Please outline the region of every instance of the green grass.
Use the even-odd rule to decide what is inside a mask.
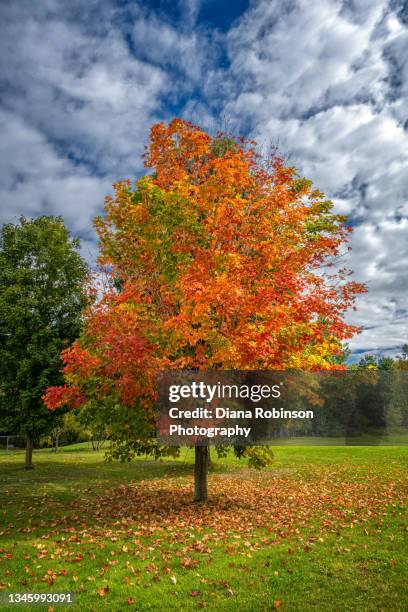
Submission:
[[[253,472],[231,455],[215,462],[209,478],[210,502],[205,506],[191,503],[193,451],[183,448],[179,459],[160,462],[138,460],[127,465],[103,462],[103,452],[92,452],[84,444],[63,448],[57,455],[47,450],[34,452],[35,471],[22,470],[23,452],[0,452],[0,594],[7,592],[74,592],[76,599],[75,605],[53,607],[62,610],[195,610],[200,609],[245,611],[272,610],[280,606],[282,610],[395,611],[408,609],[407,529],[405,508],[408,459],[408,447],[328,447],[296,446],[274,447],[275,465],[261,473]],[[2,610],[14,610],[16,606],[3,606]],[[36,606],[37,611],[48,607]]]

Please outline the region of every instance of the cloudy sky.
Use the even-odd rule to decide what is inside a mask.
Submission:
[[[349,318],[365,329],[350,345],[356,355],[368,351],[394,354],[408,338],[408,32],[408,10],[403,0],[149,0],[15,0],[0,2],[0,66],[1,86],[0,111],[0,222],[17,220],[19,215],[61,214],[74,233],[82,237],[84,254],[92,260],[96,253],[95,239],[90,220],[101,211],[104,195],[111,192],[111,183],[121,178],[135,178],[143,172],[142,155],[151,123],[180,115],[212,130],[226,123],[237,133],[254,136],[264,146],[274,143],[307,176],[332,198],[338,211],[349,215],[354,231],[348,265],[355,270],[356,279],[367,283],[369,290]]]

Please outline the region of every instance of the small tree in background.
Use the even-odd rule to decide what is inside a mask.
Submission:
[[[401,370],[408,370],[408,344],[404,344],[401,349],[401,355],[398,356],[396,362],[396,367]]]
[[[49,389],[45,400],[50,409],[68,405],[89,405],[101,422],[109,423],[116,456],[128,459],[136,453],[152,452],[158,455],[169,449],[159,449],[154,438],[155,375],[159,369],[271,369],[294,368],[317,369],[340,368],[341,341],[351,337],[357,330],[344,322],[344,314],[364,288],[348,278],[349,272],[333,270],[332,276],[321,271],[339,255],[349,233],[344,217],[332,213],[332,203],[275,155],[265,161],[257,155],[254,143],[219,135],[212,137],[192,124],[176,119],[168,125],[153,125],[146,164],[155,171],[133,185],[128,180],[115,185],[115,196],[106,198],[105,217],[95,220],[100,240],[100,260],[111,282],[101,302],[88,310],[82,338],[64,352],[66,386]],[[206,500],[207,446],[195,448],[195,499]],[[237,454],[245,456],[258,468],[270,460],[268,448],[237,448]]]
[[[18,224],[7,224],[2,227],[0,238],[0,428],[26,436],[26,468],[32,468],[32,456],[33,446],[40,436],[49,433],[58,423],[60,417],[48,411],[41,400],[46,387],[62,382],[60,353],[62,349],[72,342],[80,333],[82,320],[81,313],[85,305],[84,283],[88,275],[87,265],[78,252],[79,240],[71,238],[61,218],[43,216],[32,220],[22,217]]]

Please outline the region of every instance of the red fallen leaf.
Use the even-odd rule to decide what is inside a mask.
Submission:
[[[190,592],[190,596],[193,597],[195,597],[199,595],[200,594],[199,590],[193,590]]]
[[[106,596],[109,591],[109,587],[107,586],[97,589],[97,594],[101,597],[102,597]]]
[[[82,554],[80,553],[78,553],[74,558],[72,561],[75,562],[81,562],[84,558]]]
[[[190,557],[187,557],[181,560],[181,564],[184,568],[189,569],[198,567],[199,563]]]
[[[133,598],[129,597],[127,601],[127,602],[129,605],[133,605],[135,602]]]
[[[274,609],[280,609],[281,607],[281,601],[279,600],[275,600],[273,606],[274,604]]]

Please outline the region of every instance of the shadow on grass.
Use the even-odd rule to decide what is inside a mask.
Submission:
[[[83,483],[91,487],[94,482],[100,484],[104,482],[109,485],[118,481],[136,481],[160,478],[177,477],[192,473],[192,464],[188,462],[137,461],[128,464],[100,462],[100,463],[71,462],[54,460],[50,461],[42,461],[34,464],[34,470],[30,471],[25,470],[23,465],[18,463],[7,464],[3,462],[1,466],[0,487],[2,483],[20,488],[23,483],[29,485],[42,484],[46,481],[51,482],[58,481],[65,482],[66,480],[75,481],[79,484]]]
[[[127,525],[139,529],[141,525],[144,529],[163,524],[195,525],[197,521],[205,528],[213,523],[212,516],[232,512],[234,508],[242,510],[249,508],[244,500],[233,499],[211,488],[209,503],[199,504],[193,502],[193,467],[191,463],[178,461],[166,462],[138,460],[132,464],[106,464],[76,465],[55,461],[42,461],[38,463],[37,469],[27,473],[21,466],[7,465],[0,479],[3,502],[0,512],[0,523],[13,537],[13,542],[24,541],[33,537],[56,537],[57,533],[73,529],[90,529],[98,536],[106,530],[118,529],[118,525]],[[225,473],[225,466],[213,466],[211,474]],[[26,531],[28,516],[30,529]],[[5,487],[1,486],[1,480],[5,480]]]

